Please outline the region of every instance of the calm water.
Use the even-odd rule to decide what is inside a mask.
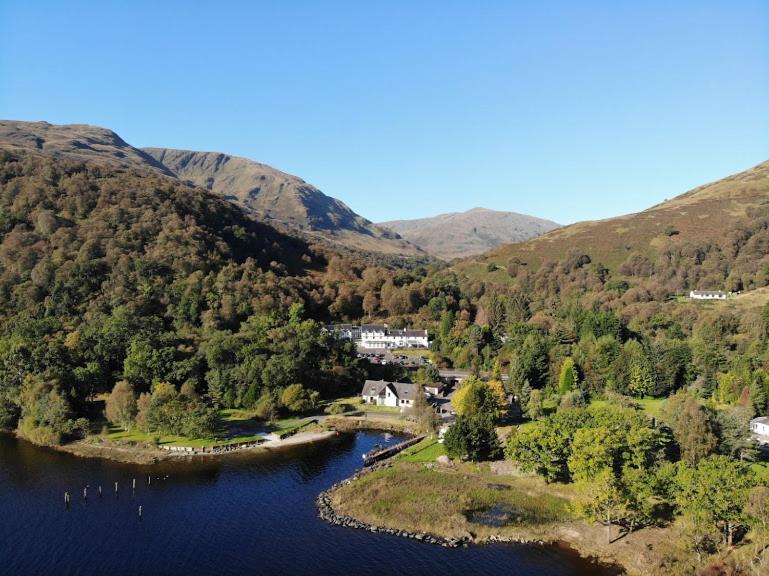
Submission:
[[[0,435],[0,575],[186,575],[401,574],[411,576],[423,574],[587,575],[599,572],[568,552],[547,548],[494,545],[451,550],[399,538],[327,525],[316,517],[314,502],[316,495],[360,466],[362,454],[384,439],[380,434],[361,433],[271,456],[241,455],[204,463],[145,466],[123,465],[92,459],[82,459],[49,451]],[[74,494],[70,511],[65,511],[63,492]],[[89,499],[82,501],[82,488],[89,485]],[[137,491],[132,495],[130,479],[137,477]],[[103,499],[97,497],[97,485],[104,487]],[[121,483],[118,495],[114,494],[114,481]],[[138,519],[138,505],[143,506],[143,519]],[[148,487],[147,474],[153,477]]]

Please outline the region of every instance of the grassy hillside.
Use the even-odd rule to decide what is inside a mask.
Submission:
[[[701,187],[639,213],[597,221],[582,222],[563,227],[526,242],[498,247],[479,258],[469,259],[456,267],[475,277],[485,277],[492,263],[504,268],[524,266],[532,272],[547,262],[557,262],[576,252],[587,255],[592,262],[599,262],[611,270],[617,270],[634,254],[653,262],[662,255],[675,252],[686,246],[697,246],[722,240],[748,217],[753,209],[769,204],[769,161],[748,170]],[[498,269],[492,277],[500,279],[505,276]]]
[[[523,241],[543,234],[558,227],[555,222],[516,213],[490,210],[482,208],[475,208],[462,213],[448,213],[429,218],[383,222],[382,226],[389,228],[432,255],[445,260],[449,260],[480,254],[498,245]]]

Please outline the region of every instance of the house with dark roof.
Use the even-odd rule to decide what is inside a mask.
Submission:
[[[363,386],[361,395],[364,403],[383,406],[397,407],[403,409],[413,407],[418,388],[415,384],[407,383],[366,380]]]
[[[414,406],[414,402],[420,385],[409,383],[366,380],[361,391],[361,396],[363,403],[382,406],[397,407],[403,411]],[[449,398],[438,395],[444,389],[434,386],[424,386],[423,392],[428,403],[433,406],[436,412],[441,415],[454,414]]]

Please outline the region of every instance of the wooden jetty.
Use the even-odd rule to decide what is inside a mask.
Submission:
[[[391,446],[380,448],[376,448],[362,455],[364,466],[368,466],[378,461],[394,456],[407,448],[416,444],[425,438],[427,436],[420,435]]]

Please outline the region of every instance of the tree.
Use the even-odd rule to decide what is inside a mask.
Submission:
[[[421,432],[428,434],[434,433],[437,428],[439,419],[432,405],[427,402],[426,395],[423,386],[417,384],[416,388],[414,401],[410,411],[416,421]]]
[[[486,382],[482,381],[476,377],[472,376],[465,379],[454,395],[451,401],[455,411],[460,415],[468,417],[472,417],[484,414],[489,414],[496,418],[504,406],[502,402],[504,399],[504,391],[501,392],[501,398],[499,387],[492,387]]]
[[[314,408],[317,404],[318,392],[305,389],[301,384],[296,383],[285,388],[281,394],[281,404],[291,412],[306,412]]]
[[[627,513],[627,498],[624,487],[610,469],[604,469],[591,480],[578,483],[579,496],[576,502],[575,507],[578,514],[589,521],[602,523],[606,528],[607,542],[611,542],[611,529],[612,525],[625,517]]]
[[[750,388],[750,401],[754,416],[766,414],[769,407],[769,394],[767,394],[767,376],[762,370],[754,375]]]
[[[668,399],[663,405],[661,411],[661,418],[671,429],[681,452],[681,458],[689,464],[695,464],[700,460],[713,453],[716,449],[718,441],[710,414],[696,399],[683,392],[679,392]]]
[[[72,432],[76,424],[71,418],[71,408],[55,382],[45,380],[33,375],[27,375],[24,380],[20,399],[21,409],[21,416],[18,426],[18,432],[20,436],[34,443],[44,445],[55,445],[61,443],[65,435]]]
[[[639,356],[633,359],[630,369],[630,377],[628,385],[629,391],[634,395],[642,398],[651,392],[655,386],[655,380],[654,375],[650,367],[647,359],[643,356]]]
[[[492,418],[486,414],[472,417],[458,416],[454,424],[448,429],[444,438],[444,445],[449,456],[456,457],[466,457],[473,461],[479,461],[491,459],[497,457],[501,451]]]
[[[137,413],[137,409],[136,398],[132,386],[126,381],[119,381],[114,387],[105,404],[105,415],[110,422],[119,426],[127,431],[133,423]]]
[[[544,415],[544,411],[543,394],[542,390],[536,389],[531,391],[529,400],[525,407],[525,415],[531,420],[535,420]]]
[[[578,378],[577,377],[576,369],[574,361],[571,357],[567,357],[564,361],[561,368],[558,384],[558,393],[563,395],[571,391],[576,387]]]
[[[765,486],[756,486],[750,490],[745,509],[746,514],[755,521],[760,524],[763,530],[766,530],[769,525],[769,487]]]
[[[729,372],[724,373],[719,373],[716,375],[717,387],[715,395],[716,401],[721,404],[733,404],[737,402],[743,387],[742,383],[736,374]]]
[[[572,478],[578,482],[582,481],[588,482],[606,470],[612,471],[614,466],[614,451],[618,447],[619,439],[608,428],[602,427],[595,428],[582,428],[575,432],[571,446],[571,454],[568,459],[568,467]]]
[[[716,455],[701,460],[695,465],[684,465],[680,467],[677,479],[678,492],[675,501],[683,514],[693,518],[699,522],[704,521],[721,532],[724,543],[728,546],[732,546],[735,533],[742,527],[746,526],[745,506],[754,483],[753,475],[747,466],[726,456]]]
[[[741,460],[745,459],[752,460],[756,451],[756,447],[749,437],[750,423],[752,416],[752,409],[738,406],[723,410],[719,410],[716,414],[716,424],[718,431],[718,452]]]
[[[440,380],[440,370],[434,365],[429,363],[429,365],[420,367],[416,372],[414,378],[414,382],[422,384],[432,384]]]

